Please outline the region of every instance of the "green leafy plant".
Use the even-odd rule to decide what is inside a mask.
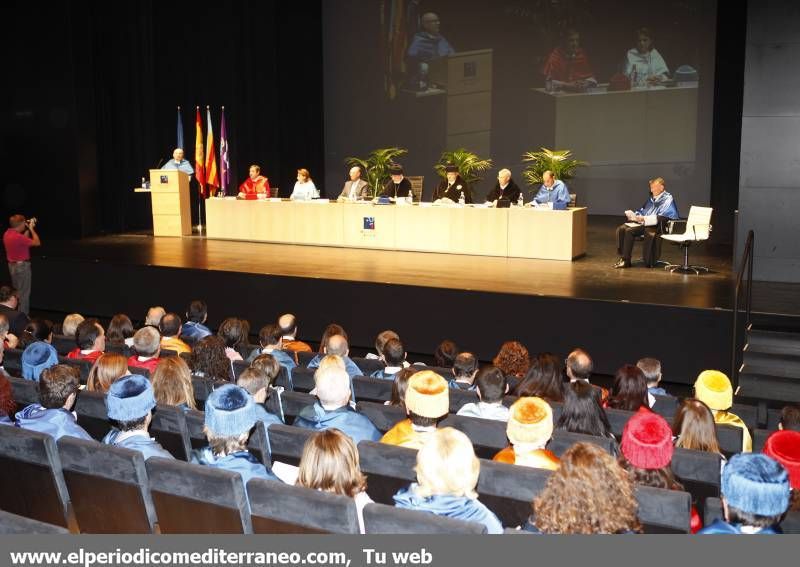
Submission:
[[[482,179],[478,174],[491,168],[493,164],[491,159],[482,159],[478,155],[464,148],[460,148],[453,151],[446,151],[442,153],[439,162],[434,168],[442,178],[446,177],[445,169],[447,165],[451,164],[457,167],[460,175],[465,182],[470,185]]]
[[[370,191],[373,198],[380,193],[390,177],[389,169],[396,159],[406,154],[408,150],[403,148],[392,147],[390,148],[381,148],[373,150],[366,158],[350,157],[345,158],[345,164],[350,167],[359,166],[366,176],[365,179],[369,185]]]
[[[522,175],[529,185],[537,185],[543,182],[542,176],[545,171],[552,171],[555,175],[557,179],[566,180],[572,178],[577,168],[589,165],[588,162],[573,159],[570,150],[552,150],[542,147],[540,152],[528,152],[522,155],[523,161],[528,164],[523,171]]]

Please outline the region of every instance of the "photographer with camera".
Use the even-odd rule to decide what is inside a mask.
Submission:
[[[10,217],[9,222],[10,226],[4,234],[3,239],[10,274],[13,287],[18,291],[18,310],[26,314],[29,314],[29,306],[32,274],[30,260],[30,247],[42,245],[40,239],[35,229],[37,218],[26,219],[24,215],[16,214]]]

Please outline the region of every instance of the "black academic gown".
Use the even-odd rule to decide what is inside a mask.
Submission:
[[[384,189],[380,196],[385,197],[393,198],[400,197],[407,198],[412,188],[411,184],[408,179],[404,177],[400,183],[396,184],[390,179],[384,187]]]
[[[468,204],[473,203],[472,191],[469,185],[458,175],[452,185],[448,185],[448,182],[446,178],[441,181],[434,194],[433,200],[435,200],[446,197],[455,202],[459,201],[460,194],[463,192],[465,197],[465,202]]]
[[[486,197],[486,201],[492,202],[501,198],[505,198],[513,203],[517,203],[521,191],[512,178],[504,190],[501,189],[498,181],[492,190]]]

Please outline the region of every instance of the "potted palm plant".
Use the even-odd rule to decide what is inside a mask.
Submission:
[[[345,164],[350,167],[359,166],[366,175],[365,179],[369,185],[371,195],[373,198],[380,193],[384,186],[390,178],[389,169],[396,159],[406,154],[408,150],[404,148],[392,147],[388,148],[381,148],[373,150],[366,158],[350,157],[345,158]]]
[[[589,165],[589,163],[572,158],[571,150],[552,150],[545,148],[541,148],[541,151],[524,153],[522,157],[524,162],[528,164],[523,171],[523,176],[528,185],[533,186],[543,183],[542,175],[546,171],[552,171],[557,179],[566,180],[574,177],[574,173],[577,168]]]
[[[476,182],[482,179],[478,174],[491,168],[493,164],[491,159],[482,159],[478,155],[464,148],[460,148],[452,151],[446,151],[442,153],[439,162],[435,165],[435,169],[442,179],[446,177],[445,169],[447,165],[452,165],[456,166],[461,177],[465,182],[471,186]]]

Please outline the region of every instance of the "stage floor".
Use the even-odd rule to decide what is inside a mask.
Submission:
[[[374,283],[386,283],[448,289],[616,301],[700,308],[731,309],[733,282],[730,247],[709,243],[690,250],[690,263],[710,266],[711,273],[699,276],[672,274],[660,268],[648,269],[641,267],[619,270],[610,268],[616,259],[614,229],[621,220],[616,217],[589,216],[587,255],[573,262],[304,246],[213,240],[197,236],[181,238],[155,237],[139,234],[127,234],[89,238],[78,241],[50,241],[41,250],[43,255],[61,259],[209,270]],[[661,259],[680,263],[680,248],[664,243]]]

